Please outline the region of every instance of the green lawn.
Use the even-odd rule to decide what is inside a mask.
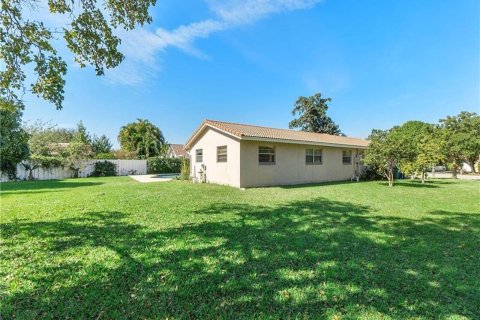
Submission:
[[[327,184],[311,186],[239,190],[227,187],[179,182],[140,184],[127,177],[113,177],[41,182],[3,183],[1,193],[1,247],[0,272],[2,296],[1,312],[3,319],[78,318],[91,319],[272,318],[385,319],[480,319],[480,183],[476,181],[437,180],[427,184],[405,181],[390,189],[381,182]]]

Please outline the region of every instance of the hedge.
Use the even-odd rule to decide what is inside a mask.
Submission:
[[[173,158],[151,157],[147,159],[147,172],[151,174],[160,173],[180,173],[181,169],[181,159]]]

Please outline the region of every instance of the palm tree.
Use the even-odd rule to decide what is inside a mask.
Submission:
[[[21,163],[25,170],[29,172],[28,176],[28,180],[34,180],[33,173],[33,171],[39,168],[40,166],[40,165],[32,161],[32,163],[27,162],[23,162]]]
[[[165,144],[165,140],[161,130],[149,121],[145,119],[137,119],[137,121],[121,127],[118,137],[119,142],[122,148],[127,151],[132,151],[136,152],[138,157],[142,158],[146,158],[159,155],[163,144]]]

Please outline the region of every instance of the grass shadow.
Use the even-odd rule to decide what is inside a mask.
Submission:
[[[284,189],[292,189],[310,187],[324,186],[337,185],[349,184],[356,183],[356,181],[344,180],[342,181],[335,181],[317,182],[301,184],[286,185],[272,186],[271,187],[278,187]],[[365,181],[360,181],[359,183],[363,182]],[[265,187],[268,188],[270,188],[269,187]]]
[[[33,193],[37,193],[43,190],[49,192],[56,189],[68,189],[84,187],[102,185],[103,182],[82,181],[74,180],[74,181],[70,180],[42,180],[14,182],[10,182],[2,183],[0,190],[0,194],[12,194]]]
[[[382,315],[394,318],[443,318],[453,315],[476,318],[480,307],[478,296],[480,284],[479,217],[466,215],[458,220],[458,213],[444,211],[423,222],[394,217],[371,216],[371,208],[350,203],[317,198],[307,201],[294,201],[275,208],[242,204],[215,204],[198,209],[197,213],[234,215],[232,220],[198,222],[160,230],[129,221],[129,215],[121,212],[91,212],[79,217],[54,221],[28,222],[24,220],[1,224],[5,260],[18,267],[11,272],[20,272],[30,285],[10,291],[4,297],[1,309],[5,318],[153,318],[311,318],[343,316],[354,318]],[[40,258],[32,259],[32,250],[37,250]],[[29,261],[25,266],[19,261]]]
[[[419,180],[402,179],[400,180],[395,180],[394,183],[394,187],[403,187],[424,188],[437,188],[454,183],[455,182],[436,180],[428,180],[423,183]],[[388,182],[384,181],[379,182],[379,184],[383,186],[388,186]]]

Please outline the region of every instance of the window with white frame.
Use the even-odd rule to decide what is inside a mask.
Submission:
[[[352,158],[351,160],[352,155],[352,151],[350,150],[343,150],[342,160],[343,164],[347,165],[351,164]]]
[[[259,164],[275,164],[275,147],[261,146],[259,148],[259,156],[258,158]]]
[[[226,145],[224,146],[218,146],[217,149],[217,162],[227,162],[227,147]]]
[[[197,163],[202,162],[203,162],[203,149],[196,149],[195,154],[195,160]]]
[[[323,159],[322,154],[322,149],[306,149],[306,156],[305,161],[306,159],[306,164],[322,164]]]

